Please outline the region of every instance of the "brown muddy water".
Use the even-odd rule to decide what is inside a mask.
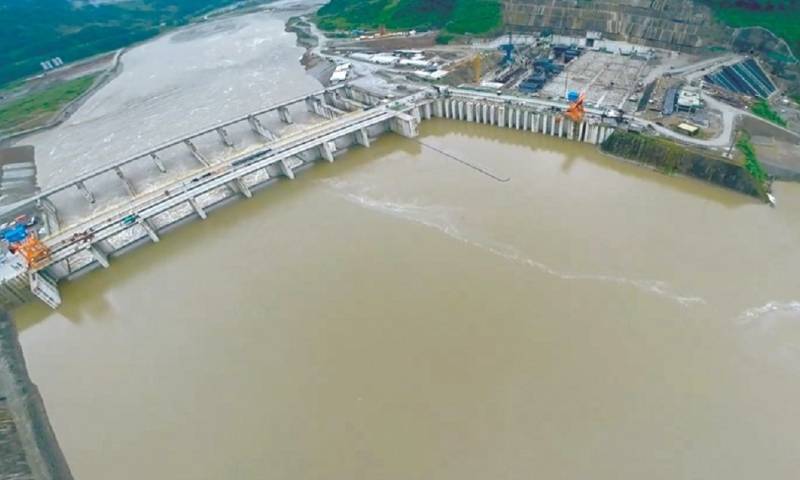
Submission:
[[[165,236],[161,242],[113,261],[112,267],[63,286],[64,306],[54,313],[36,304],[16,312],[31,374],[42,390],[52,422],[76,477],[82,479],[345,479],[679,479],[794,479],[800,469],[800,319],[800,185],[777,184],[778,208],[772,209],[740,195],[687,179],[670,177],[605,157],[591,147],[522,132],[438,120],[423,123],[421,140],[512,180],[499,183],[411,140],[392,135],[268,189]]]

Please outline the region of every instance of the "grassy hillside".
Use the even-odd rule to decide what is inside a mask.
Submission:
[[[760,26],[768,29],[786,41],[790,46],[796,55],[800,55],[800,1],[794,0],[703,0],[706,4],[710,5],[718,19],[731,26],[736,27]]]
[[[499,28],[503,22],[500,0],[333,0],[318,11],[319,27],[329,30],[341,29],[346,30],[360,28],[376,28],[382,25],[389,29],[428,29],[445,28],[452,33],[485,33]]]
[[[41,71],[40,62],[58,56],[68,62],[116,49],[154,36],[168,28],[184,24],[193,18],[223,6],[233,4],[237,0],[132,0],[116,3],[93,6],[87,2],[78,3],[65,0],[0,0],[0,81],[0,85]]]
[[[97,75],[88,75],[61,83],[59,83],[46,89],[0,106],[0,131],[22,126],[28,128],[36,121],[41,122],[41,118],[48,117],[62,109],[68,103],[80,96],[91,87]]]

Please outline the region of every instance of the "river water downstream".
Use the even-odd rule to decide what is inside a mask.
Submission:
[[[55,313],[36,303],[16,312],[30,372],[42,391],[52,423],[77,479],[410,479],[675,479],[679,478],[794,479],[800,468],[800,342],[800,184],[777,184],[778,209],[689,179],[670,177],[602,156],[595,148],[539,135],[435,119],[421,126],[421,143],[392,135],[315,168],[165,236],[161,242],[115,260],[111,268],[62,286],[63,306]],[[130,66],[106,88],[118,90],[114,102],[126,102],[125,76],[156,67],[137,55],[142,65]],[[512,180],[501,184],[423,145],[433,146]],[[155,119],[129,124],[128,136],[149,135]],[[277,28],[269,17],[251,16],[235,20],[259,28]],[[70,125],[40,140],[56,151]],[[167,37],[140,48],[172,48]],[[125,110],[111,110],[106,118],[127,120]],[[285,70],[302,79],[302,71],[286,63]],[[170,137],[188,126],[167,126]]]

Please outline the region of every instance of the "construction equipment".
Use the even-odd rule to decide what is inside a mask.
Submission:
[[[511,31],[509,31],[508,36],[508,43],[500,45],[500,50],[504,52],[505,54],[501,62],[502,65],[510,65],[513,61],[513,55],[514,49],[513,40],[513,36]]]
[[[570,103],[564,114],[567,117],[573,121],[573,122],[580,123],[583,119],[585,112],[584,104],[585,98],[585,94],[581,93],[574,101]]]
[[[31,269],[36,269],[47,261],[50,255],[50,251],[48,247],[38,239],[38,236],[34,233],[30,233],[23,241],[17,244],[13,245],[14,249],[18,253],[24,258]]]
[[[4,244],[8,246],[8,251],[12,253],[18,253],[24,258],[29,267],[34,269],[48,258],[50,254],[48,247],[39,240],[35,231],[32,227],[36,224],[36,217],[25,215],[21,215],[9,223],[0,226],[0,239]]]

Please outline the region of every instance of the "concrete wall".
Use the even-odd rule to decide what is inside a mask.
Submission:
[[[571,140],[594,144],[602,143],[614,130],[614,126],[604,123],[597,118],[587,117],[580,123],[575,123],[564,117],[562,113],[543,109],[536,109],[526,105],[499,101],[491,101],[478,97],[458,96],[438,98],[433,101],[431,107],[432,116],[528,131],[551,136],[555,136]]]
[[[5,312],[0,312],[0,399],[0,423],[2,423],[0,442],[0,467],[4,469],[0,473],[1,478],[48,480],[71,480],[72,476],[49,422],[40,393],[29,377],[17,335],[16,327]]]

